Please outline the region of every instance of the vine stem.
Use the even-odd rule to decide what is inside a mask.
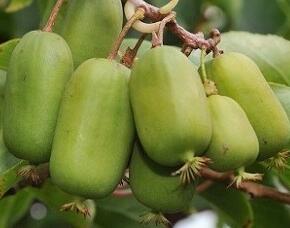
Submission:
[[[152,39],[152,47],[161,46],[163,45],[164,36],[164,32],[166,24],[173,20],[176,16],[176,13],[173,12],[169,14],[163,19],[162,20],[160,24],[159,30],[158,31],[158,35],[156,40]],[[156,35],[155,33],[153,36]]]
[[[249,194],[253,198],[265,198],[280,202],[286,204],[290,205],[290,194],[281,192],[274,188],[266,186],[262,184],[256,183],[249,181],[245,181],[240,184],[240,186],[232,185],[230,187]],[[225,184],[225,187],[229,185],[234,180],[235,176],[233,172],[227,172],[223,173],[215,171],[209,168],[204,167],[200,171],[200,176],[206,181],[197,186],[196,190],[200,193],[211,187],[214,182],[220,182]],[[15,186],[13,191],[2,196],[5,197],[12,194],[12,195],[24,188],[31,185],[31,183],[23,180]],[[41,167],[39,167],[40,170],[42,183],[49,177],[49,173],[48,164],[45,164]],[[128,189],[123,189],[119,187],[113,194],[118,197],[123,197],[131,195],[133,193]]]
[[[52,31],[52,27],[54,26],[57,16],[65,0],[57,0],[57,1],[52,10],[48,20],[46,24],[42,30],[42,31],[46,32],[50,32]]]
[[[253,198],[266,198],[274,200],[279,202],[282,203],[290,205],[290,194],[288,193],[284,193],[279,191],[274,188],[270,187],[264,185],[249,181],[244,181],[246,182],[242,182],[239,186],[235,185],[230,186],[230,187],[247,193]],[[233,173],[231,172],[223,173],[217,172],[208,168],[203,168],[200,172],[201,176],[206,179],[209,180],[216,182],[223,182],[227,184],[232,183],[235,177]]]
[[[114,44],[112,49],[108,57],[108,59],[112,60],[115,59],[118,53],[120,47],[122,43],[122,42],[130,29],[136,21],[144,18],[145,10],[142,8],[138,8],[135,13],[126,23],[118,37]]]
[[[197,33],[195,34],[188,31],[178,24],[176,20],[173,20],[166,24],[167,28],[183,42],[186,49],[188,50],[187,55],[189,55],[192,50],[205,48],[207,53],[213,52],[214,56],[218,55],[221,51],[216,47],[221,40],[220,33],[217,29],[213,29],[210,35],[210,39],[205,39],[203,33]],[[167,16],[160,13],[159,8],[156,7],[148,3],[143,0],[127,0],[134,4],[136,8],[143,8],[145,11],[145,17],[153,22],[160,21]]]

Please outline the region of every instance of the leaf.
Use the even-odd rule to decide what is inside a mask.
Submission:
[[[9,69],[8,68],[8,66],[10,59],[10,57],[15,47],[18,43],[21,40],[19,39],[13,39],[1,44],[0,45],[0,69],[5,70]]]
[[[236,30],[248,31],[262,33],[266,34],[267,33],[274,33],[278,32],[280,27],[285,23],[286,17],[284,13],[280,7],[279,3],[282,0],[243,0],[241,12],[236,18],[236,22],[234,28]]]
[[[5,12],[9,13],[13,13],[22,9],[29,6],[33,1],[34,0],[11,0],[7,7],[6,6]]]
[[[290,66],[289,62],[290,56],[290,41],[284,39],[278,36],[274,35],[267,35],[253,34],[245,32],[231,32],[222,34],[222,43],[218,46],[226,52],[234,51],[242,53],[248,56],[254,60],[259,67],[267,81],[271,82],[275,82],[283,84],[290,86]]]
[[[253,222],[253,212],[247,196],[243,193],[237,190],[231,188],[227,188],[222,184],[215,184],[204,192],[199,195],[207,200],[218,213],[227,223],[229,225],[233,227],[241,227],[245,226],[245,227]]]
[[[77,226],[78,227],[84,227],[82,228],[89,227],[89,226],[94,218],[95,212],[95,208],[94,204],[89,203],[89,208],[91,212],[91,216],[86,219],[81,215],[74,212],[58,212],[63,204],[73,202],[77,197],[73,195],[67,193],[63,191],[55,185],[49,180],[48,179],[40,189],[36,188],[31,188],[31,191],[33,191],[36,199],[37,199],[42,202],[51,209],[58,213],[59,218],[69,223]]]
[[[254,223],[253,228],[263,228],[267,227],[271,228],[280,227],[290,227],[290,215],[289,211],[286,207],[285,205],[270,200],[262,199],[255,199],[251,201],[251,203],[254,213]]]
[[[62,212],[59,210],[62,204],[73,201],[77,197],[64,192],[54,185],[48,180],[43,185],[41,188],[27,187],[18,191],[15,195],[4,197],[0,202],[0,227],[14,227],[13,225],[20,222],[19,220],[25,216],[26,219],[20,223],[19,227],[33,227],[36,225],[38,227],[47,227],[47,224],[64,224],[65,226],[74,227],[90,228],[94,217],[94,213],[92,213],[92,217],[86,219],[82,216],[72,212]],[[29,210],[31,203],[37,200],[41,202],[48,208],[47,216],[40,221],[30,220]],[[90,205],[90,209],[94,212],[94,205]],[[26,222],[30,225],[25,226]]]
[[[0,212],[1,210],[0,217],[0,227],[14,227],[15,223],[25,215],[30,206],[33,201],[34,197],[34,194],[26,189],[17,193],[16,195],[10,196],[5,198],[0,201]]]
[[[283,85],[275,83],[269,83],[272,89],[276,95],[283,107],[287,114],[289,121],[290,119],[290,87]],[[290,189],[290,159],[288,159],[288,168],[284,169],[285,170],[276,171],[276,174],[280,179],[284,186],[288,188],[289,191]],[[288,149],[290,149],[290,141],[288,144]]]
[[[20,10],[30,5],[33,1],[34,0],[11,0],[9,4],[5,10],[8,13],[12,13]]]
[[[97,210],[96,211],[95,223],[99,225],[104,228],[118,227],[135,228],[157,228],[160,226],[150,225],[144,225],[140,224],[140,217],[150,211],[150,209],[140,204],[133,196],[129,196],[120,198],[112,196],[105,199],[96,201]]]
[[[269,83],[269,84],[277,97],[282,105],[287,114],[287,115],[290,121],[290,87],[281,84],[275,83]]]
[[[18,182],[22,179],[17,175],[19,168],[29,163],[25,162],[27,161],[20,160],[16,158],[11,154],[9,152],[4,144],[3,140],[2,131],[0,133],[0,199],[2,198],[4,194]]]

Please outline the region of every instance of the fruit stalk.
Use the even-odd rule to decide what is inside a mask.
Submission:
[[[144,9],[140,8],[138,8],[135,13],[127,22],[123,28],[121,32],[115,42],[113,46],[112,50],[107,58],[112,60],[116,58],[117,54],[123,40],[132,26],[137,20],[145,18],[144,17],[144,13],[145,13]]]
[[[147,35],[148,34],[142,34],[139,39],[135,45],[133,49],[132,49],[129,47],[127,48],[126,53],[122,56],[121,63],[122,64],[129,68],[131,68],[133,64],[134,60],[137,55],[137,53],[142,44],[145,39]]]
[[[166,25],[168,29],[182,41],[186,47],[190,47],[191,51],[194,49],[200,49],[205,48],[207,53],[209,53],[212,51],[214,55],[218,55],[221,52],[217,47],[220,41],[220,32],[216,29],[215,29],[211,32],[210,37],[209,39],[205,39],[203,33],[197,33],[195,34],[188,31],[178,24],[176,20],[172,21]],[[135,5],[136,8],[143,8],[145,11],[145,18],[151,19],[153,21],[159,21],[163,19],[163,18],[167,16],[160,13],[160,9],[142,0],[130,0],[131,3]]]
[[[290,205],[290,195],[289,193],[285,193],[278,191],[274,188],[266,186],[262,184],[256,183],[249,181],[245,182],[242,182],[239,186],[233,185],[229,186],[236,189],[247,193],[253,198],[266,198],[286,204]],[[200,174],[203,178],[214,181],[215,182],[223,182],[226,184],[232,183],[235,177],[233,173],[232,172],[220,173],[222,172],[217,172],[209,168],[204,168],[200,170]]]
[[[42,30],[42,31],[47,32],[51,32],[55,22],[60,9],[63,4],[65,0],[57,0],[57,1],[54,7],[51,12],[50,16],[46,24]]]
[[[152,39],[152,46],[154,47],[158,46],[162,46],[163,44],[164,36],[164,32],[166,24],[175,19],[176,15],[176,13],[174,12],[172,12],[163,19],[162,20],[160,24],[160,26],[158,32],[157,40]]]

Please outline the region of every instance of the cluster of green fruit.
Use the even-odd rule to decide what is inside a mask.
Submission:
[[[286,114],[256,64],[246,56],[236,53],[228,53],[221,55],[206,63],[200,72],[209,77],[202,82],[198,71],[186,56],[174,47],[163,46],[150,49],[135,62],[131,70],[113,60],[105,59],[122,26],[122,6],[120,0],[84,1],[71,0],[67,10],[59,34],[40,31],[32,31],[24,36],[13,52],[9,67],[5,92],[5,100],[3,124],[3,135],[6,146],[16,157],[27,160],[34,164],[50,161],[50,172],[52,181],[65,191],[88,198],[103,198],[112,193],[123,177],[125,170],[129,167],[131,189],[138,200],[155,211],[169,213],[173,213],[187,209],[194,194],[194,181],[182,185],[179,174],[183,175],[185,180],[192,179],[199,160],[198,156],[206,156],[212,160],[210,167],[218,171],[234,170],[274,156],[286,146],[290,137],[290,125]],[[203,88],[213,86],[208,79],[214,81],[216,87],[209,92]],[[132,148],[138,134],[138,142]]]

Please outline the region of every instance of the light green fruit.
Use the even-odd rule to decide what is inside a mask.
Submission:
[[[153,210],[155,212],[170,213],[174,213],[184,211],[190,207],[191,201],[194,195],[194,187],[193,183],[185,186],[181,185],[179,177],[173,176],[170,174],[174,171],[174,168],[165,167],[158,164],[154,162],[144,153],[139,145],[135,145],[133,155],[130,162],[130,166],[129,170],[130,174],[130,186],[136,199]]]
[[[102,59],[91,59],[86,61],[77,68],[67,86],[62,102],[55,135],[50,163],[50,170],[52,181],[65,191],[88,198],[101,198],[110,194],[120,182],[127,166],[132,147],[134,136],[134,125],[130,107],[128,83],[130,71],[122,65],[110,60]]]
[[[205,154],[208,157],[214,162],[209,166],[218,171],[226,171],[238,169],[238,168],[252,164],[257,158],[259,151],[259,143],[255,132],[242,108],[232,99],[228,97],[217,95],[213,95],[208,98],[211,113],[213,128],[213,133],[210,145]]]
[[[7,75],[7,80],[5,94],[5,102],[3,128],[4,141],[10,152],[14,154],[16,157],[36,163],[48,162],[50,156],[52,141],[54,134],[59,107],[64,88],[73,70],[73,63],[70,50],[65,41],[57,34],[39,31],[32,31],[24,36],[14,50],[12,54]]]
[[[135,63],[132,70],[130,85],[130,97],[133,110],[136,127],[141,143],[149,157],[157,163],[167,166],[175,166],[183,164],[191,160],[193,156],[203,154],[210,141],[212,130],[208,106],[205,94],[198,72],[186,56],[172,47],[168,47],[162,46],[150,50]]]
[[[260,150],[258,160],[264,160],[273,156],[283,149],[289,140],[290,132],[290,125],[286,113],[268,84],[267,83],[257,65],[249,58],[242,54],[232,52],[221,55],[206,64],[206,71],[209,78],[215,82],[220,94],[231,97],[241,106],[246,113],[250,122],[254,129],[259,140],[259,146]]]
[[[75,68],[84,61],[90,58],[97,57],[99,58],[108,56],[114,42],[118,36],[122,28],[123,18],[123,14],[122,5],[120,0],[87,0],[83,1],[77,0],[70,0],[61,29],[59,32],[64,38],[66,40],[72,51]]]

